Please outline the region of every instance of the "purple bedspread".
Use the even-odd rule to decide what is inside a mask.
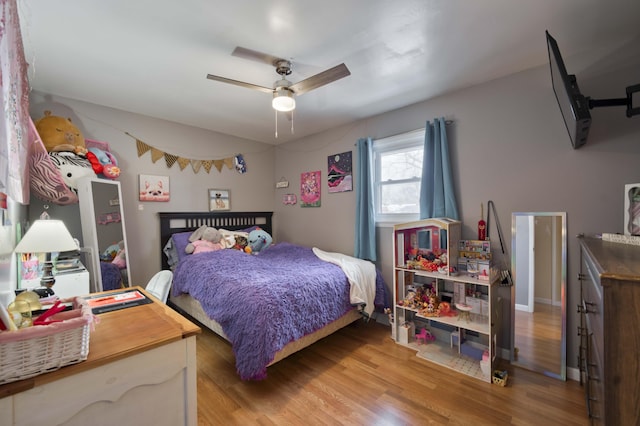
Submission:
[[[231,342],[235,356],[237,370],[242,380],[260,380],[266,378],[266,367],[274,358],[275,354],[287,344],[319,329],[342,316],[352,307],[349,301],[349,285],[345,275],[338,266],[322,261],[313,254],[312,249],[288,243],[277,243],[258,255],[249,255],[241,251],[228,249],[188,256],[180,262],[174,272],[172,291],[174,296],[186,293],[198,300],[207,314],[220,325]],[[379,278],[376,305],[384,303],[384,282]]]
[[[110,290],[114,290],[122,287],[122,276],[119,267],[112,263],[104,262],[101,261],[100,264],[103,289],[105,291]]]

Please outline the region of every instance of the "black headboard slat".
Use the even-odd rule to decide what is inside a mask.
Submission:
[[[270,234],[273,234],[272,229],[272,218],[273,212],[177,212],[173,213],[165,212],[158,213],[160,220],[160,249],[162,269],[169,269],[166,257],[162,250],[173,233],[193,231],[203,225],[209,226],[218,229],[236,230],[245,229],[254,226],[258,226]]]

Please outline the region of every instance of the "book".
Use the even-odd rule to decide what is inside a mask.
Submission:
[[[602,233],[601,237],[603,241],[606,241],[620,243],[640,246],[640,236],[627,235],[608,233]]]
[[[94,314],[98,314],[145,304],[152,303],[152,300],[148,298],[138,290],[125,290],[113,293],[102,294],[86,297],[85,298],[89,306]]]

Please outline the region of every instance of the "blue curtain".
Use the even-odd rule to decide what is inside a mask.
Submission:
[[[354,257],[374,261],[376,260],[375,221],[374,217],[373,192],[373,185],[371,177],[371,154],[373,142],[371,138],[363,138],[358,140],[357,145],[357,158],[356,169],[357,173],[355,182],[356,198],[355,242],[354,253]]]
[[[452,219],[459,220],[449,157],[448,142],[446,132],[446,124],[444,118],[435,119],[433,123],[426,121],[423,160],[423,168],[420,193],[420,219],[440,217],[447,217]]]

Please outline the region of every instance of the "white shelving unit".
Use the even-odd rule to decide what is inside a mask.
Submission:
[[[497,297],[497,279],[490,273],[487,281],[465,273],[455,274],[448,270],[450,266],[457,266],[459,253],[458,248],[461,230],[461,222],[445,218],[436,218],[396,225],[394,229],[394,310],[393,335],[398,343],[415,349],[419,357],[490,383],[495,364],[500,301]],[[418,301],[411,300],[412,294],[426,294],[420,291],[430,287],[439,302],[449,303],[450,313],[429,312],[427,299]],[[435,337],[434,341],[416,342],[413,333],[425,327]],[[455,308],[457,301],[473,308],[472,312],[463,312]],[[484,373],[480,363],[483,356],[488,359],[484,363]],[[415,329],[407,328],[408,324],[415,324]]]

